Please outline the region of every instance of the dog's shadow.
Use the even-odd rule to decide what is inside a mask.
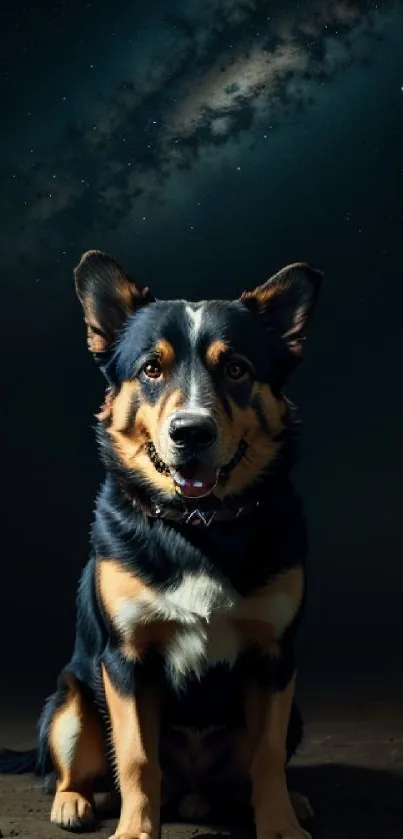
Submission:
[[[291,790],[300,792],[308,796],[315,810],[315,818],[305,827],[311,832],[313,839],[403,839],[403,774],[338,764],[324,764],[318,766],[295,768],[289,771],[289,786]],[[253,839],[255,833],[248,814],[235,810],[236,802],[231,808],[231,823],[224,813],[215,813],[214,828],[210,819],[209,827],[198,829],[196,839],[217,839],[217,835],[224,835],[234,839]],[[188,836],[193,836],[197,833],[191,827]],[[169,834],[173,836],[171,824]],[[183,826],[181,832],[183,837]]]

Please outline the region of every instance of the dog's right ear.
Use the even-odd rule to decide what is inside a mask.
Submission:
[[[76,293],[82,306],[87,327],[87,341],[89,350],[95,354],[107,352],[115,341],[117,334],[123,326],[127,318],[141,307],[151,302],[155,299],[150,292],[148,287],[144,287],[133,281],[116,261],[103,252],[96,250],[90,250],[83,254],[78,265],[74,271]]]

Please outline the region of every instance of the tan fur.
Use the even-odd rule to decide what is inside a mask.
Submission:
[[[233,400],[229,400],[232,412],[232,418],[228,417],[224,410],[220,410],[218,417],[220,432],[220,438],[223,442],[223,449],[222,456],[224,463],[229,461],[235,453],[241,439],[245,439],[248,444],[248,449],[246,455],[233,471],[223,485],[219,484],[213,492],[218,497],[223,499],[226,495],[240,493],[256,480],[263,467],[272,462],[280,451],[281,445],[273,439],[283,428],[284,409],[282,400],[277,400],[273,395],[268,385],[256,383],[252,390],[251,399],[259,394],[267,422],[270,429],[270,435],[262,428],[252,404],[245,408],[240,408]]]
[[[239,601],[234,610],[234,621],[240,641],[242,651],[255,646],[263,653],[275,657],[279,654],[279,641],[285,629],[295,617],[300,607],[304,590],[304,575],[301,567],[296,567],[278,576],[266,586],[255,592],[248,597]]]
[[[249,747],[250,772],[252,783],[252,800],[254,809],[257,837],[291,839],[311,839],[310,834],[301,827],[288,792],[285,770],[286,760],[286,741],[291,709],[295,687],[295,675],[281,692],[273,692],[252,682],[248,685],[245,696],[245,714]]]
[[[142,596],[146,596],[152,600],[157,596],[154,590],[127,570],[115,560],[109,559],[98,559],[96,572],[97,580],[97,585],[103,606],[109,619],[113,620],[120,599],[135,601]]]
[[[140,384],[137,380],[132,380],[123,382],[118,392],[113,399],[111,409],[111,420],[108,432],[112,435],[120,435],[130,434],[131,429],[128,426],[130,413],[133,403],[139,396],[141,391]]]
[[[169,374],[175,362],[175,351],[171,343],[164,339],[160,339],[155,346],[155,350],[159,357],[162,367],[164,373]]]
[[[145,688],[133,697],[122,696],[117,691],[104,665],[102,665],[102,675],[111,724],[116,766],[122,800],[120,818],[115,837],[127,836],[140,839],[158,839],[159,831],[161,795],[161,776],[159,763],[160,706],[156,690]]]
[[[295,615],[301,604],[304,591],[304,572],[300,565],[280,573],[265,586],[257,590],[246,598],[242,600],[236,610],[238,619],[247,620],[261,620],[267,608],[267,604],[277,595],[283,595],[287,596],[292,604]]]
[[[213,367],[217,366],[219,362],[222,355],[228,352],[228,346],[223,340],[217,340],[212,342],[209,346],[206,351],[206,356],[205,356],[207,365]]]
[[[97,585],[103,606],[110,620],[117,626],[118,618],[122,603],[130,601],[134,603],[145,597],[149,602],[156,601],[157,596],[153,589],[145,584],[113,560],[98,560],[97,567]],[[165,646],[172,640],[179,625],[174,621],[155,620],[145,623],[139,622],[134,625],[129,637],[125,634],[121,644],[121,651],[124,657],[134,662],[141,660],[149,648],[161,648]]]
[[[117,395],[114,399],[111,410],[111,420],[107,430],[113,441],[114,449],[124,465],[128,468],[137,470],[154,485],[165,492],[174,492],[173,478],[157,471],[151,462],[145,448],[147,442],[151,440],[159,451],[159,430],[172,413],[183,405],[184,397],[180,390],[176,389],[163,395],[153,406],[143,401],[137,411],[133,423],[129,424],[130,412],[133,400],[140,392],[140,386],[138,381],[128,381],[123,383]]]
[[[82,823],[91,823],[94,817],[91,806],[93,779],[105,773],[106,769],[106,748],[101,723],[96,711],[84,698],[74,677],[69,676],[69,690],[65,703],[55,714],[52,720],[49,736],[50,750],[58,776],[57,787],[51,814],[51,821],[63,827],[76,827]]]

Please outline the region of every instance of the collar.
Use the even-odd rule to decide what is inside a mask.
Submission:
[[[212,523],[219,522],[233,521],[250,513],[257,509],[260,505],[260,500],[251,501],[232,509],[202,510],[198,508],[181,510],[162,506],[152,502],[147,504],[134,497],[129,497],[134,508],[140,511],[145,515],[151,518],[168,520],[183,524],[198,525],[209,527]]]

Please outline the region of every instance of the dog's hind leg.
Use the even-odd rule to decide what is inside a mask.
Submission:
[[[50,699],[45,707],[40,724],[40,739],[44,748],[48,748],[57,774],[57,785],[50,818],[53,823],[63,828],[75,830],[89,827],[94,822],[93,797],[94,779],[107,773],[107,752],[101,719],[93,701],[82,683],[72,673],[63,673],[59,680],[58,691]]]

